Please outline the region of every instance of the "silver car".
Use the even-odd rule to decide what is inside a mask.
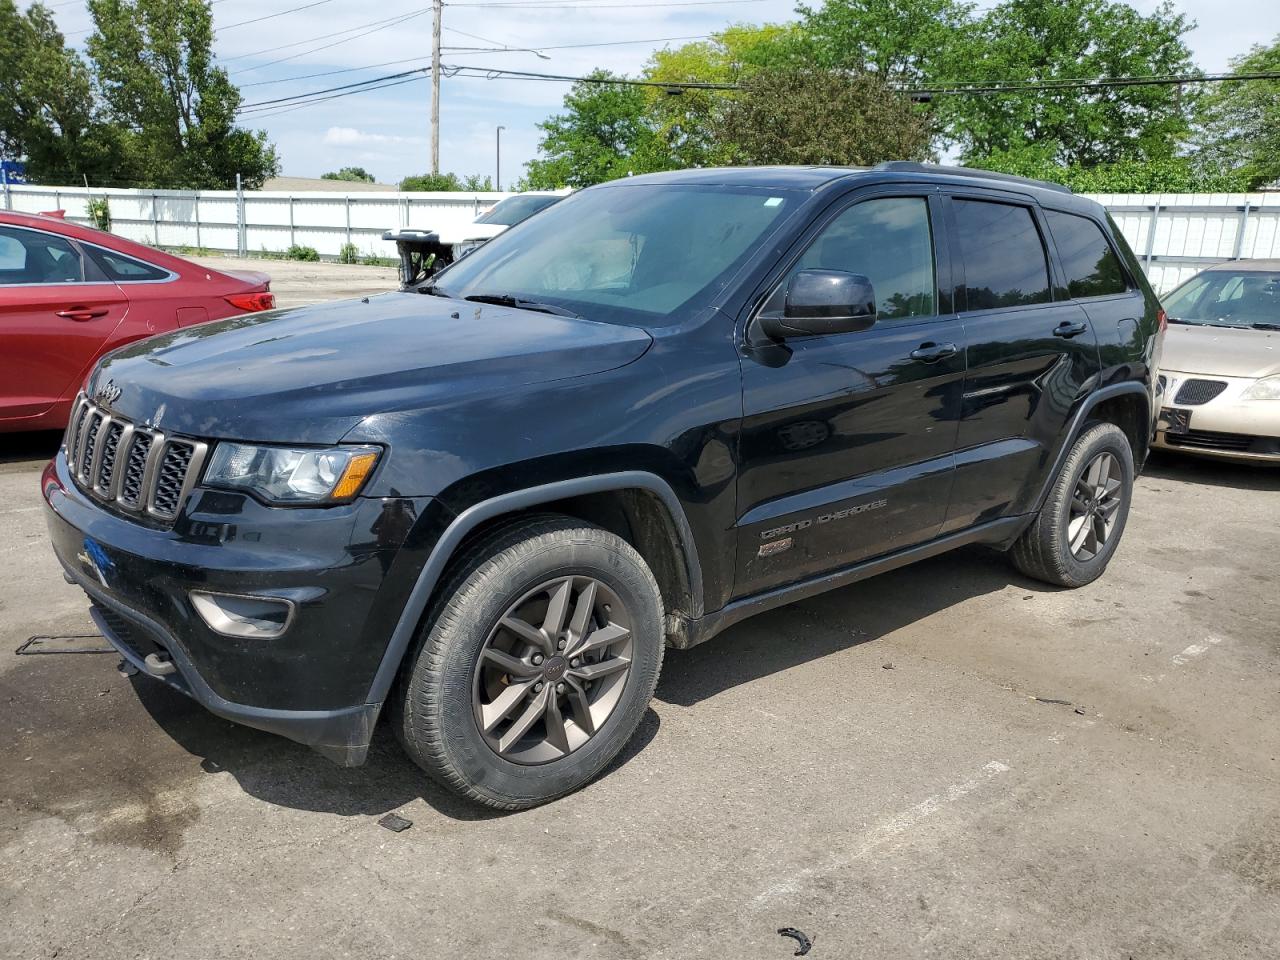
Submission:
[[[1226,262],[1204,270],[1162,298],[1170,325],[1165,338],[1158,387],[1162,392],[1155,446],[1196,454],[1244,460],[1280,462],[1280,259]]]

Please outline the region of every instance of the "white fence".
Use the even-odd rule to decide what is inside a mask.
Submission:
[[[348,242],[363,256],[396,257],[395,244],[381,240],[383,232],[394,227],[438,228],[469,223],[485,208],[511,194],[504,192],[363,192],[346,195],[340,192],[200,191],[109,189],[11,184],[4,190],[3,207],[29,213],[64,209],[69,220],[90,224],[87,208],[90,199],[108,198],[113,233],[145,244],[172,249],[189,248],[252,255],[262,252],[279,253],[294,245],[313,247],[323,257],[336,257]]]
[[[323,256],[335,258],[348,242],[362,255],[395,256],[394,245],[381,240],[383,231],[398,226],[434,229],[471,222],[482,208],[511,194],[498,193],[303,192],[176,191],[34,186],[24,184],[5,187],[4,208],[32,212],[64,208],[71,220],[88,223],[87,204],[92,197],[108,197],[114,232],[131,239],[164,248],[200,248],[231,253],[281,252],[294,244],[313,247]],[[1209,264],[1235,258],[1280,258],[1280,193],[1114,195],[1093,195],[1110,210],[1158,291],[1165,292]]]

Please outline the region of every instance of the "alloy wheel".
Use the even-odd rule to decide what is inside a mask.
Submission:
[[[621,698],[631,666],[632,640],[629,614],[615,593],[605,584],[589,576],[566,576],[542,583],[511,604],[487,637],[474,670],[473,705],[476,721],[487,744],[502,758],[523,765],[554,761],[582,747],[602,728]]]
[[[1115,520],[1122,502],[1123,476],[1121,465],[1116,455],[1104,451],[1096,455],[1087,465],[1078,479],[1072,495],[1067,533],[1070,551],[1077,560],[1091,560],[1104,550],[1115,524]]]

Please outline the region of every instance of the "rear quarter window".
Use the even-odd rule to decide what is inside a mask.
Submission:
[[[1099,225],[1086,217],[1045,209],[1045,216],[1054,239],[1067,284],[1066,295],[1074,299],[1123,294],[1129,289],[1129,282],[1120,261]]]
[[[139,282],[165,280],[171,276],[170,271],[128,256],[100,248],[89,248],[92,257],[108,278],[116,282]]]

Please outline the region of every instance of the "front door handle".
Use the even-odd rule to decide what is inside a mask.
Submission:
[[[933,363],[943,359],[954,357],[958,352],[957,346],[953,343],[935,343],[930,341],[922,344],[910,354],[911,358],[926,363]]]
[[[108,311],[107,308],[98,308],[75,307],[65,310],[55,311],[57,316],[79,322],[85,322],[98,317],[106,315]]]
[[[1053,332],[1054,336],[1066,339],[1070,339],[1083,333],[1087,330],[1088,326],[1085,321],[1064,321],[1054,328]]]

